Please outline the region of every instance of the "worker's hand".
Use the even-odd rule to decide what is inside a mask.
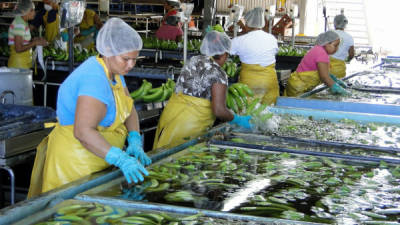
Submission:
[[[245,116],[241,116],[236,114],[234,114],[234,119],[228,123],[233,124],[235,124],[244,128],[248,129],[252,129],[252,124],[250,124],[250,119],[253,117],[249,115]]]
[[[205,28],[205,33],[207,33],[213,30],[212,27],[213,26],[208,25],[206,29]]]
[[[123,189],[122,192],[123,193],[121,197],[121,198],[129,200],[134,200],[139,201],[144,199],[145,198],[145,194],[143,192],[143,187],[139,186],[135,186],[129,189]]]
[[[144,179],[143,175],[148,175],[147,171],[139,161],[135,158],[131,157],[120,149],[116,147],[112,146],[109,150],[105,158],[105,161],[110,164],[114,165],[120,168],[124,175],[128,183],[132,183],[132,180],[135,184],[139,181],[143,181]]]
[[[348,88],[348,85],[344,82],[336,77],[335,75],[331,74],[329,74],[330,78],[335,82],[344,88]]]
[[[142,138],[141,137],[138,131],[130,131],[128,137],[128,146],[126,150],[126,151],[130,156],[134,156],[136,158],[145,166],[150,165],[151,163],[151,159],[147,156],[143,150]]]
[[[334,83],[330,88],[331,93],[335,94],[346,95],[350,95],[350,93],[341,87],[338,83]]]
[[[48,44],[48,42],[43,38],[39,37],[35,37],[33,40],[33,41],[35,45],[36,46],[40,45],[41,46],[47,46]]]

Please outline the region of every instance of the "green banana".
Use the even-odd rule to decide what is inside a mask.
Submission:
[[[260,102],[260,98],[256,98],[254,99],[249,103],[247,108],[246,109],[246,114],[251,114],[255,108],[258,103]]]
[[[151,83],[144,80],[143,82],[145,82],[145,85],[143,90],[141,94],[134,99],[136,100],[142,100],[144,96],[146,96],[148,92],[152,87],[152,84]]]
[[[143,217],[139,215],[133,215],[135,216],[125,217],[120,219],[119,221],[127,223],[142,224],[146,224],[150,225],[152,224],[157,225],[157,223],[151,219],[144,217]]]
[[[244,98],[242,97],[246,97],[246,95],[243,89],[242,88],[242,84],[238,83],[234,83],[236,84],[232,84],[231,87],[235,89],[236,89],[240,96],[240,97]]]
[[[242,98],[239,96],[237,96],[233,98],[235,103],[236,103],[237,107],[238,107],[239,111],[243,110],[244,107]]]
[[[160,185],[159,184],[159,183],[157,179],[152,178],[151,181],[151,185],[148,187],[153,188],[154,188]]]
[[[89,214],[90,217],[104,216],[110,214],[114,212],[112,211],[114,211],[112,207],[105,205],[106,206],[102,206],[104,207],[104,211],[96,212]],[[99,207],[101,207],[100,205]]]
[[[246,84],[240,83],[243,91],[249,96],[252,97],[254,96],[254,92],[250,89],[252,88],[249,88]]]
[[[234,95],[234,96],[239,97],[240,97],[240,95],[236,88],[235,88],[231,85],[228,89],[228,91]]]
[[[151,94],[147,95],[145,95],[142,97],[144,102],[155,102],[160,99],[163,95],[163,89],[161,88],[159,89],[155,92]]]
[[[144,192],[159,192],[167,190],[170,186],[170,184],[168,183],[163,183],[161,184],[156,187],[149,187],[144,190]]]
[[[233,94],[228,93],[228,94],[230,97],[230,101],[232,101],[232,108],[229,109],[231,109],[236,113],[240,112],[239,111],[238,106],[235,99],[236,95],[235,97]]]
[[[169,94],[169,92],[168,88],[166,84],[162,84],[163,92],[163,93],[160,99],[159,98],[159,102],[162,102],[166,100]]]
[[[161,224],[164,219],[165,218],[161,215],[153,213],[148,213],[146,214],[140,214],[141,217],[147,218],[157,223],[157,224]]]
[[[164,196],[164,199],[169,202],[193,202],[195,200],[191,193],[187,191],[176,191],[178,192],[169,193]]]
[[[231,109],[235,106],[233,106],[234,102],[233,101],[230,93],[229,92],[226,96],[226,104],[229,109]]]
[[[58,216],[54,219],[56,220],[60,220],[64,221],[62,220],[73,221],[81,221],[85,220],[81,217],[74,215],[65,215],[61,216]]]
[[[147,80],[143,80],[143,82],[141,86],[136,90],[130,93],[131,97],[135,99],[136,98],[141,95],[144,90],[146,82],[145,84],[145,81]]]
[[[71,214],[75,212],[81,208],[86,207],[86,205],[74,204],[75,205],[71,205],[63,207],[57,210],[57,214],[61,215],[70,214]]]

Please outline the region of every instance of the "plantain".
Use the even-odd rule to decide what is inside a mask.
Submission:
[[[156,187],[149,187],[144,190],[144,192],[148,193],[151,192],[159,192],[167,190],[170,186],[170,184],[168,183],[163,183],[161,184]]]

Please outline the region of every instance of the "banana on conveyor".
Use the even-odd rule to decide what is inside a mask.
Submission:
[[[142,85],[136,90],[130,94],[133,99],[138,100],[142,100],[147,103],[154,102],[152,103],[158,102],[162,102],[170,98],[175,88],[175,83],[172,79],[168,79],[168,81],[160,86],[156,88],[152,88],[152,84],[144,79]]]

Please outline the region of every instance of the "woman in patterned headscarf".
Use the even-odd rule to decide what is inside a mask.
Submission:
[[[251,116],[241,116],[234,114],[226,108],[226,95],[228,80],[226,73],[221,67],[226,61],[231,45],[231,41],[225,33],[212,31],[207,33],[202,43],[200,50],[202,55],[192,57],[189,62],[185,64],[179,77],[176,85],[175,92],[170,99],[162,114],[157,129],[153,149],[160,148],[170,148],[176,146],[205,133],[208,128],[212,126],[216,118],[247,128],[251,128],[249,121]]]

